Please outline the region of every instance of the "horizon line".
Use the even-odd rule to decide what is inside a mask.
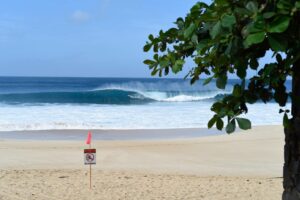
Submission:
[[[147,77],[127,77],[109,76],[105,76],[107,77],[101,76],[66,76],[22,76],[14,75],[16,76],[6,75],[0,75],[0,78],[103,78],[120,79],[172,79],[187,80],[191,80],[188,78],[185,79],[184,77],[180,78],[172,77],[151,77],[153,76]],[[238,78],[227,78],[230,80],[241,80]],[[205,80],[205,78],[202,78],[198,80]],[[206,78],[208,78],[207,76]],[[246,80],[248,80],[247,78]]]

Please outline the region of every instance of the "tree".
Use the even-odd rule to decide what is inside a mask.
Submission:
[[[187,59],[192,59],[195,65],[186,76],[192,84],[199,80],[200,76],[204,75],[204,86],[214,79],[218,88],[225,89],[229,74],[236,74],[240,80],[239,84],[234,85],[232,93],[223,97],[212,105],[211,110],[216,113],[208,123],[209,128],[215,125],[221,131],[224,127],[224,117],[226,120],[226,132],[231,133],[235,131],[237,125],[242,129],[251,129],[251,122],[247,119],[238,116],[248,112],[247,105],[260,101],[266,103],[273,100],[283,108],[290,99],[292,103],[291,116],[289,120],[289,111],[281,108],[279,112],[283,114],[283,122],[285,133],[283,186],[284,190],[282,200],[300,200],[300,50],[300,0],[214,0],[210,5],[200,2],[194,5],[185,18],[177,18],[176,26],[166,31],[160,31],[158,36],[149,35],[149,40],[144,47],[145,52],[153,50],[154,54],[153,59],[148,59],[143,62],[150,67],[153,76],[168,75],[170,71],[176,74],[181,71]],[[272,51],[274,59],[263,66],[259,66],[259,59],[265,56],[267,51]],[[292,91],[287,91],[285,84],[288,77],[292,77]],[[246,80],[248,70],[254,70],[258,73]]]

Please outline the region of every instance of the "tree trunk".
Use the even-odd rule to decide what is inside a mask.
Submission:
[[[293,94],[292,101],[292,116],[291,123],[289,127],[284,129],[285,135],[284,157],[283,178],[283,185],[284,191],[282,197],[283,200],[300,200],[300,97],[300,61],[297,61],[294,66],[293,69],[292,94]]]

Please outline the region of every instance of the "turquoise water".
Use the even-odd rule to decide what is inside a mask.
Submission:
[[[233,86],[238,80],[229,80],[226,90],[217,90],[214,83],[204,86],[200,82],[192,86],[187,81],[179,79],[148,79],[126,78],[67,78],[17,77],[0,77],[0,131],[31,130],[80,129],[148,129],[193,128],[206,127],[207,122],[213,114],[210,110],[210,106],[218,96],[231,92]],[[274,103],[270,103],[266,105],[262,103],[258,103],[254,105],[250,105],[248,118],[252,119],[254,125],[281,124],[282,116],[278,114],[279,107]],[[290,88],[290,82],[287,87]]]

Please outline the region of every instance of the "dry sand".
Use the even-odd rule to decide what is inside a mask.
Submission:
[[[283,129],[279,126],[266,126],[262,127],[256,127],[251,130],[228,135],[213,136],[194,139],[161,140],[149,141],[94,141],[93,145],[97,150],[97,165],[93,167],[93,190],[88,189],[88,166],[83,166],[83,151],[84,145],[82,141],[39,141],[17,140],[0,140],[0,199],[6,200],[13,199],[92,199],[201,199],[213,200],[238,199],[249,199],[265,200],[280,199],[282,190],[283,138]]]

